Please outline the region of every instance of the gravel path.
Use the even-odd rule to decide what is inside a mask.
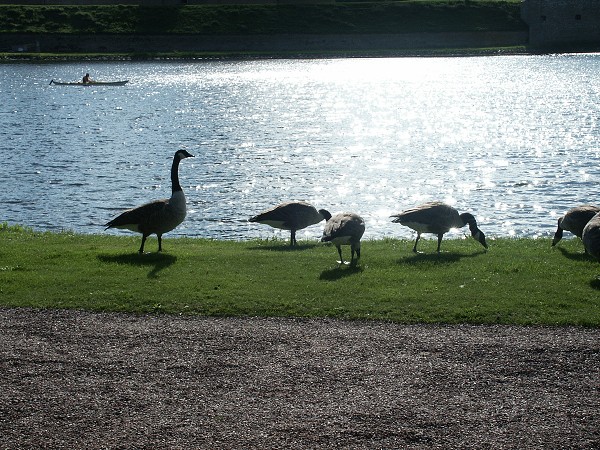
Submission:
[[[128,448],[245,448],[481,448],[600,449],[600,329],[494,326],[410,326],[376,322],[350,322],[327,320],[177,317],[15,309],[0,309],[0,448]]]

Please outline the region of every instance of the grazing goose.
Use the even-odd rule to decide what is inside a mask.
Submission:
[[[600,212],[592,217],[585,226],[582,233],[582,239],[586,252],[600,261]]]
[[[402,224],[416,231],[417,237],[413,248],[413,252],[417,253],[417,245],[422,233],[430,233],[437,234],[438,238],[437,252],[440,253],[440,245],[444,234],[453,228],[460,228],[468,224],[473,238],[479,242],[487,249],[488,246],[486,242],[484,233],[478,229],[476,220],[472,214],[468,213],[459,214],[456,209],[446,204],[439,202],[430,202],[391,216],[395,218],[392,222]]]
[[[321,242],[332,242],[337,248],[340,258],[339,264],[345,264],[342,256],[341,245],[351,245],[351,258],[350,265],[354,265],[360,257],[361,239],[365,230],[365,222],[359,215],[352,213],[339,213],[332,217],[330,214],[325,215],[326,222]],[[354,258],[356,252],[356,262]]]
[[[185,158],[194,156],[184,150],[178,150],[174,156],[171,171],[172,194],[170,198],[159,200],[136,207],[125,211],[117,217],[106,224],[106,229],[113,228],[126,229],[137,232],[142,233],[142,240],[139,253],[143,253],[145,241],[149,235],[156,234],[158,238],[158,252],[162,251],[162,235],[172,230],[180,224],[181,224],[186,216],[186,199],[179,182],[178,171],[180,161]]]
[[[558,220],[558,225],[551,245],[554,246],[563,238],[563,230],[569,231],[577,236],[577,237],[582,238],[582,234],[585,226],[596,213],[600,212],[600,208],[592,205],[582,205],[570,209],[560,218]]]
[[[283,203],[265,211],[249,219],[250,222],[266,224],[279,229],[290,230],[291,234],[291,246],[297,245],[296,236],[296,231],[318,223],[325,219],[324,213],[330,216],[328,212],[324,210],[317,211],[315,207],[306,202],[300,201],[295,202],[289,202]]]

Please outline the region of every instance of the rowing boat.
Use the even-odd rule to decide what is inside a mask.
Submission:
[[[108,86],[122,86],[126,84],[130,80],[118,81],[110,81],[106,82],[100,81],[92,81],[87,83],[79,82],[63,82],[51,80],[50,84],[58,85],[89,86],[101,85]]]

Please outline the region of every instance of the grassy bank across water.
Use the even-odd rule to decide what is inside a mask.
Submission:
[[[343,56],[392,56],[417,55],[444,52],[450,49],[451,54],[472,47],[479,53],[491,47],[525,46],[528,27],[521,18],[521,3],[517,0],[404,0],[396,2],[341,2],[314,4],[258,4],[156,6],[118,5],[0,5],[1,60],[52,58],[52,54],[77,54],[82,59],[95,52],[101,58],[112,58],[120,53],[136,59],[150,59],[166,53],[169,58],[187,59],[220,56],[304,57]]]
[[[69,308],[140,313],[196,314],[222,316],[279,316],[390,320],[402,323],[448,323],[600,326],[600,264],[584,254],[580,240],[563,240],[557,248],[550,248],[550,239],[497,239],[490,242],[490,250],[486,253],[473,239],[444,241],[442,255],[435,254],[435,241],[422,242],[423,254],[413,254],[411,241],[389,239],[363,242],[363,259],[357,268],[338,266],[336,248],[314,242],[302,242],[299,249],[290,249],[285,242],[260,240],[243,242],[219,241],[191,238],[165,238],[165,253],[138,255],[139,236],[84,235],[69,233],[41,233],[0,225],[0,307]],[[155,251],[156,240],[149,240],[147,249]]]
[[[262,4],[151,6],[123,5],[0,5],[0,33],[87,34],[196,35],[318,34],[342,34],[480,31],[518,31],[528,29],[520,16],[520,0],[430,0],[405,0],[397,2],[346,2],[303,4]]]

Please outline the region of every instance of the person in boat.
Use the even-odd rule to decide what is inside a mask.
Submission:
[[[85,83],[89,83],[93,81],[91,79],[89,73],[86,73],[84,77],[83,78],[82,82],[85,84]]]

